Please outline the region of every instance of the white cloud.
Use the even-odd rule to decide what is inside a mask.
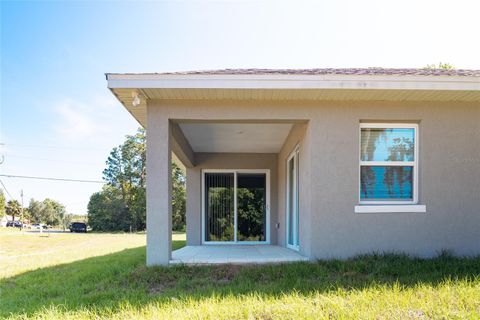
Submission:
[[[69,99],[66,99],[55,106],[55,110],[59,116],[59,120],[55,127],[56,131],[63,137],[72,140],[81,140],[107,133],[109,131],[107,125],[102,123],[95,111],[96,107],[92,104],[88,104]]]
[[[120,107],[120,105],[118,101],[108,92],[107,94],[103,95],[99,95],[93,98],[93,104],[97,107],[104,109],[111,109]]]

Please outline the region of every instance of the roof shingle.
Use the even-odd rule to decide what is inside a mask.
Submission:
[[[424,68],[420,69],[416,68],[323,68],[301,69],[258,69],[250,68],[248,69],[231,69],[209,70],[190,71],[180,72],[174,72],[158,73],[161,74],[197,75],[276,75],[274,74],[285,75],[409,75],[432,76],[467,76],[480,77],[480,70],[460,69],[445,70],[443,69],[432,69]]]

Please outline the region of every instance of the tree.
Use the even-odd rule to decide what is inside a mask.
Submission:
[[[121,190],[124,199],[128,199],[130,195],[129,192],[130,188],[137,186],[140,187],[145,187],[146,157],[146,134],[144,129],[140,128],[135,135],[128,135],[125,142],[112,150],[106,162],[107,167],[103,172],[103,177],[105,181]]]
[[[121,145],[113,149],[106,162],[107,167],[103,172],[103,177],[105,181],[119,192],[123,208],[121,208],[120,213],[123,218],[118,224],[119,229],[127,231],[131,228],[134,230],[144,230],[146,226],[146,188],[145,183],[146,161],[146,134],[144,129],[139,128],[136,134],[127,136],[125,142]],[[107,190],[107,196],[113,196],[112,190]],[[110,201],[110,203],[117,205],[118,203]],[[117,193],[114,198],[119,198]]]
[[[454,70],[455,68],[454,66],[448,63],[445,63],[439,62],[438,66],[434,64],[428,64],[426,67],[426,69],[433,69],[450,70]]]
[[[3,217],[6,213],[6,201],[5,196],[2,190],[0,190],[0,217]]]
[[[39,201],[37,201],[32,198],[30,201],[28,208],[28,210],[31,220],[36,223],[41,223],[43,211],[43,203]]]
[[[146,137],[145,130],[140,128],[135,135],[126,136],[125,142],[117,147],[113,148],[106,162],[106,167],[103,173],[103,177],[107,184],[98,192],[92,195],[88,207],[89,223],[93,230],[108,231],[121,230],[125,231],[134,230],[146,230],[146,188],[145,184],[146,172]],[[172,198],[173,226],[175,230],[183,230],[185,226],[185,176],[181,168],[172,163]]]
[[[68,214],[65,214],[61,222],[61,223],[63,230],[66,230],[73,221],[74,217],[74,215],[72,214],[66,213]]]
[[[59,225],[62,221],[66,213],[65,207],[60,203],[54,200],[47,198],[43,201],[43,213],[42,211],[43,223],[44,223],[48,225]]]
[[[48,225],[54,225],[58,221],[56,218],[56,213],[54,205],[49,201],[45,201],[44,199],[43,203],[43,207],[41,213],[41,222]]]
[[[14,221],[16,216],[19,216],[21,213],[21,208],[20,203],[16,200],[9,200],[7,203],[6,210],[6,214],[12,216],[12,221]]]
[[[185,231],[186,223],[186,194],[185,181],[186,183],[185,175],[182,169],[174,162],[172,162],[172,229],[178,231]]]
[[[100,231],[113,231],[118,230],[129,231],[129,226],[127,216],[127,209],[124,204],[120,190],[110,185],[105,185],[101,191],[93,194],[88,204],[88,216],[89,224],[93,230]]]
[[[67,215],[66,210],[64,205],[54,200],[47,198],[41,202],[36,200],[32,198],[29,204],[28,211],[31,219],[36,223],[43,223],[49,225],[59,225],[63,223],[63,218]]]

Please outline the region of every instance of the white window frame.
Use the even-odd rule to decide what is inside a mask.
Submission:
[[[372,205],[374,204],[379,205],[413,205],[418,204],[418,175],[419,133],[418,134],[419,129],[418,124],[414,123],[360,123],[359,134],[359,168],[358,195],[359,205]],[[361,166],[413,166],[413,179],[412,183],[413,189],[413,200],[361,200]],[[361,130],[364,128],[374,128],[389,129],[393,128],[414,129],[414,161],[361,161]]]
[[[201,190],[202,198],[201,203],[202,207],[201,214],[202,226],[201,224],[202,245],[247,245],[270,244],[270,169],[202,169],[201,173],[202,183]],[[234,173],[234,229],[235,229],[233,241],[206,241],[205,226],[205,173]],[[265,241],[238,241],[237,238],[237,209],[237,173],[264,173],[266,176],[266,227]]]
[[[299,189],[299,150],[301,146],[297,145],[287,158],[286,165],[286,182],[287,182],[285,190],[286,192],[286,205],[285,209],[286,229],[285,228],[286,244],[287,248],[292,249],[298,251],[300,250],[300,229],[297,223],[300,219],[299,196],[300,198]],[[294,196],[294,207],[298,216],[298,219],[296,219],[292,222],[289,217],[290,203],[289,195],[290,189],[290,176],[288,171],[289,169],[288,163],[293,159],[294,163],[294,167],[293,178],[295,181],[293,192]],[[288,243],[288,240],[290,224],[292,224],[293,228],[292,233],[293,231],[294,238],[298,238],[298,243],[292,245]]]

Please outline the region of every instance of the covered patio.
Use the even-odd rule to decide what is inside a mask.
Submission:
[[[174,91],[160,83],[137,83],[139,78],[129,75],[108,75],[109,87],[143,126],[147,128],[147,265],[169,264],[282,263],[308,260],[308,248],[300,246],[300,221],[298,212],[308,201],[308,195],[304,194],[301,203],[298,199],[298,181],[308,181],[308,176],[300,177],[298,167],[308,169],[308,153],[300,159],[299,154],[308,150],[308,145],[302,143],[307,131],[309,120],[307,114],[299,112],[288,103],[279,103],[277,99],[266,99],[263,95],[272,95],[271,91],[255,91],[262,99],[239,98],[252,91],[225,89],[202,90],[187,87]],[[186,247],[172,252],[171,247],[172,221],[172,159],[186,169]]]
[[[284,228],[284,219],[278,215],[278,155],[293,128],[303,126],[301,121],[246,121],[242,120],[226,121],[177,120],[176,123],[169,122],[175,128],[172,132],[172,152],[181,159],[186,168],[187,178],[187,213],[186,218],[187,246],[172,253],[169,264],[248,264],[281,263],[304,261],[309,260],[297,251],[289,249],[277,238],[280,226]],[[184,160],[187,153],[193,154],[193,165],[188,167],[188,160]]]
[[[170,253],[161,249],[167,244],[163,235],[171,235],[171,177],[158,178],[152,183],[152,173],[147,181],[147,244],[154,238],[157,247],[147,245],[147,250],[153,251],[148,257],[161,255],[168,259],[166,264],[248,264],[281,263],[308,261],[307,257],[296,247],[288,245],[286,237],[290,233],[292,239],[298,239],[298,232],[287,232],[288,226],[298,225],[292,217],[289,221],[285,215],[286,176],[287,172],[286,164],[291,152],[298,152],[298,143],[308,124],[303,120],[295,119],[254,121],[250,120],[169,120],[165,125],[169,128],[164,137],[171,141],[163,146],[163,139],[147,141],[147,171],[153,160],[159,165],[147,172],[159,173],[159,168],[171,170],[169,164],[172,158],[184,166],[186,173],[186,238],[187,246]],[[157,205],[149,212],[149,206],[152,202]],[[154,189],[164,189],[163,193]]]
[[[277,263],[284,263],[304,261],[308,261],[308,258],[295,251],[282,247],[274,245],[204,245],[202,246],[187,246],[172,252],[171,264],[254,264]]]

